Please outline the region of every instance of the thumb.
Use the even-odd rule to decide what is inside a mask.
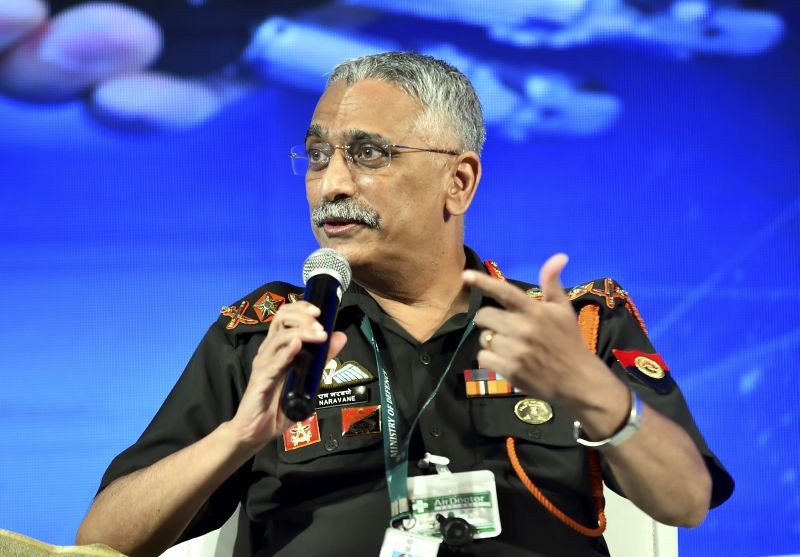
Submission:
[[[564,290],[559,276],[566,265],[569,259],[567,255],[563,253],[557,253],[549,258],[541,267],[539,279],[544,301],[553,302],[567,302],[568,298]]]
[[[344,332],[335,331],[331,333],[329,349],[326,361],[329,361],[330,359],[335,358],[344,347],[347,341],[347,337]]]

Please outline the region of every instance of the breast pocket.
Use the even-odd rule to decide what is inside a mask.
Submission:
[[[578,470],[582,467],[583,454],[573,437],[573,419],[561,406],[548,404],[545,409],[536,399],[514,396],[477,398],[470,400],[471,419],[479,440],[477,448],[476,460],[489,468],[510,469],[509,458],[506,446],[506,438],[513,437],[518,458],[524,469],[537,476],[559,481],[570,480],[579,480]]]
[[[471,399],[471,410],[474,427],[480,435],[491,438],[505,438],[510,436],[523,441],[555,447],[572,447],[576,445],[573,435],[573,419],[561,407],[536,399],[521,397],[488,397]]]

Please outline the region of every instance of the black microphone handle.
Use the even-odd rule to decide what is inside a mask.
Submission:
[[[326,274],[319,274],[309,278],[302,298],[320,309],[318,320],[328,334],[328,339],[320,344],[304,343],[300,351],[291,363],[285,382],[281,402],[281,408],[286,416],[294,422],[302,421],[312,414],[316,406],[317,394],[329,347],[330,341],[340,300],[339,296],[340,284],[333,276]]]

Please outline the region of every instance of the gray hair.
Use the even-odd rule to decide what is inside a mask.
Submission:
[[[349,60],[335,67],[327,80],[326,88],[343,79],[348,86],[365,79],[375,79],[395,85],[407,94],[420,101],[427,108],[421,119],[426,128],[450,131],[460,143],[458,147],[461,151],[471,150],[481,153],[486,134],[481,105],[474,88],[468,78],[454,66],[433,57],[412,52],[387,52]]]

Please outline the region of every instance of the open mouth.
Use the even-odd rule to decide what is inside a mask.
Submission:
[[[340,219],[330,218],[323,221],[322,227],[326,234],[329,236],[344,234],[363,224],[360,221]]]

